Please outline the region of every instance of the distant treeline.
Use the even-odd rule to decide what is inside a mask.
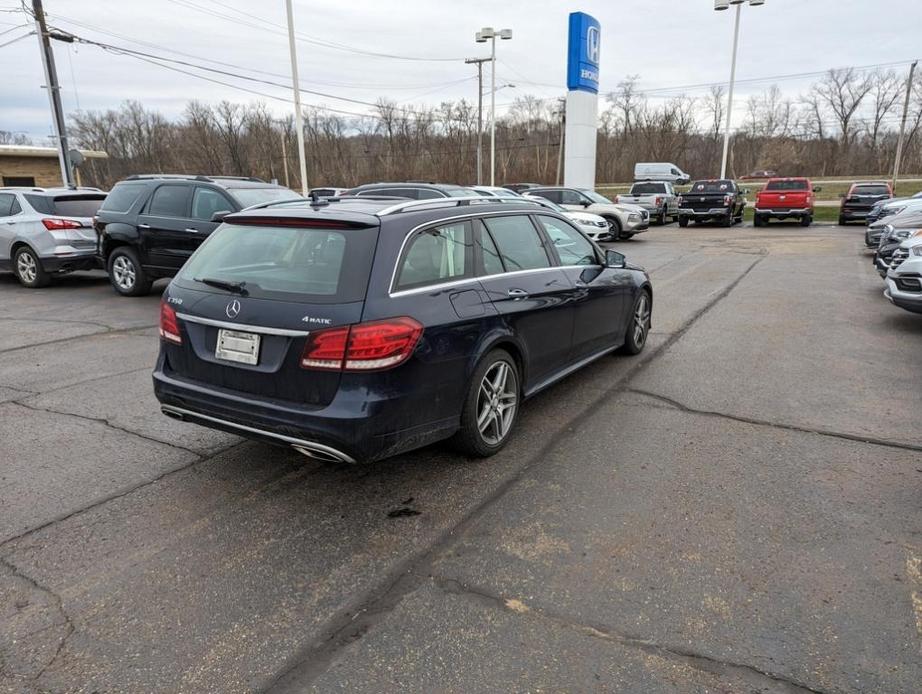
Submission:
[[[891,172],[905,89],[905,79],[891,71],[864,72],[848,69],[831,71],[796,98],[786,97],[776,85],[746,102],[746,116],[733,129],[730,175],[740,176],[757,169],[772,169],[783,175],[835,176],[887,174]],[[256,176],[300,187],[293,118],[279,120],[263,105],[189,103],[182,117],[174,121],[132,100],[113,110],[80,112],[70,117],[69,134],[75,145],[109,152],[109,160],[90,160],[82,180],[105,187],[132,173],[197,173]],[[477,107],[464,100],[428,106],[406,107],[381,99],[372,116],[353,116],[315,107],[304,111],[309,184],[346,186],[378,180],[429,180],[472,184],[476,177]],[[638,89],[638,77],[629,78],[601,99],[597,157],[597,182],[630,181],[635,161],[670,161],[697,177],[713,177],[719,173],[726,101],[723,87],[713,87],[705,97],[652,98]],[[497,182],[528,181],[548,183],[556,180],[563,110],[559,99],[518,98],[497,124]],[[922,172],[922,78],[914,85],[906,129],[903,171]],[[484,180],[488,179],[489,141],[484,135]]]

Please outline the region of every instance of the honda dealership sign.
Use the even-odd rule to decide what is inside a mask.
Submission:
[[[569,30],[567,84],[568,89],[566,115],[564,184],[568,186],[593,188],[595,184],[595,172],[599,69],[601,42],[601,30],[599,22],[594,18],[582,12],[574,12],[569,15]]]

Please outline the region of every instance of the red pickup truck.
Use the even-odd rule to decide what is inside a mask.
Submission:
[[[799,219],[802,226],[809,226],[812,222],[814,211],[815,193],[821,189],[814,187],[808,178],[771,178],[757,195],[754,216],[754,225],[758,227],[767,224],[770,219]]]

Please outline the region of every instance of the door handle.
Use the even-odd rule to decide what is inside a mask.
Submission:
[[[140,229],[150,229],[150,225],[146,224],[139,224],[136,226]]]
[[[199,233],[199,230],[198,230],[194,228],[185,228],[184,231],[186,232],[195,233]]]
[[[527,291],[520,289],[509,289],[507,293],[510,298],[517,299],[527,298],[530,295]]]

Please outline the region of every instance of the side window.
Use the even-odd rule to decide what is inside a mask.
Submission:
[[[676,168],[672,168],[671,171],[672,175],[677,176],[681,176],[681,172],[677,169]]]
[[[505,270],[498,250],[492,238],[484,225],[480,225],[478,237],[478,246],[481,252],[484,275],[491,275],[502,274]]]
[[[196,187],[194,191],[192,203],[192,218],[206,221],[210,221],[215,213],[223,211],[228,212],[233,211],[234,207],[226,197],[219,192],[212,189],[201,187]]]
[[[155,216],[174,217],[185,217],[187,213],[187,207],[189,192],[189,186],[161,185],[154,193],[148,207],[147,214]]]
[[[14,196],[10,211],[10,216],[18,215],[22,212],[22,208],[17,198]]]
[[[579,192],[572,190],[565,190],[561,192],[561,198],[560,203],[566,205],[581,205],[584,198]]]
[[[118,183],[109,193],[102,205],[101,209],[108,211],[119,212],[127,212],[132,206],[140,195],[146,189],[146,184],[142,183]]]
[[[445,197],[437,191],[430,189],[414,189],[415,197],[418,199],[436,199]]]
[[[471,226],[469,222],[459,222],[424,230],[416,235],[410,243],[399,270],[396,289],[400,290],[421,287],[442,282],[460,279],[471,276]]]
[[[550,239],[560,259],[561,265],[596,265],[598,261],[592,244],[576,230],[561,220],[541,214],[538,218]]]
[[[6,217],[11,216],[12,205],[15,200],[15,196],[11,194],[4,194],[0,193],[0,217]]]
[[[540,235],[528,216],[521,215],[488,218],[484,221],[500,254],[504,266],[508,272],[550,267],[551,263],[545,250]]]
[[[561,200],[561,191],[540,191],[533,194],[555,203],[560,204]]]

